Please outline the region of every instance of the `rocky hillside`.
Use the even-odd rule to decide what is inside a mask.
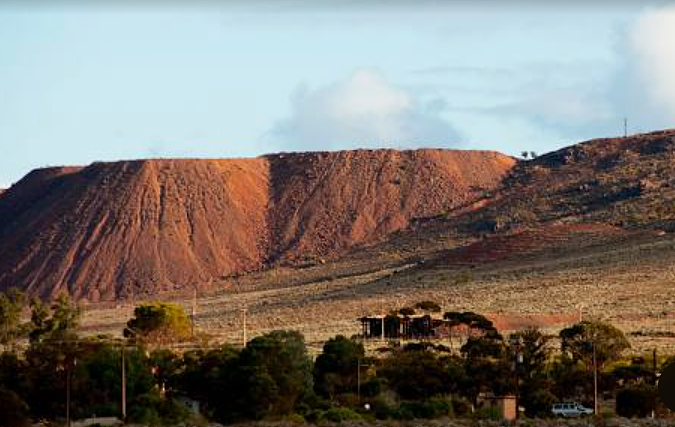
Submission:
[[[404,151],[384,150],[360,150],[343,152],[283,154],[240,160],[150,160],[92,164],[88,167],[52,168],[33,171],[0,197],[0,289],[17,285],[33,294],[49,297],[66,290],[76,297],[95,301],[209,284],[230,275],[259,269],[274,263],[312,259],[337,255],[351,247],[377,241],[407,226],[415,218],[442,214],[469,204],[497,186],[516,160],[494,152],[431,150]]]
[[[593,140],[543,155],[533,160],[519,162],[500,186],[476,204],[478,208],[468,212],[452,211],[443,222],[445,226],[470,234],[512,231],[543,224],[578,223],[601,223],[628,229],[643,228],[671,231],[675,228],[675,129],[623,138]]]

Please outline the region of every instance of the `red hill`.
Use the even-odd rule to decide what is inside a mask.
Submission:
[[[493,152],[434,150],[399,151],[389,150],[362,150],[325,153],[278,154],[254,159],[228,160],[148,160],[93,164],[87,167],[52,168],[33,171],[0,197],[0,290],[14,285],[45,298],[66,290],[79,299],[101,300],[206,284],[229,275],[259,269],[276,261],[335,255],[356,245],[377,241],[404,227],[414,218],[436,215],[469,203],[495,187],[516,162],[512,158]]]

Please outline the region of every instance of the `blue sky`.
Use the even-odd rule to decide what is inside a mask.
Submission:
[[[14,183],[34,167],[85,164],[95,161],[153,157],[241,157],[281,151],[337,149],[362,147],[496,149],[513,155],[523,150],[543,152],[585,139],[619,134],[626,115],[632,132],[675,126],[675,7],[672,2],[560,2],[538,7],[534,1],[394,1],[306,0],[161,2],[95,2],[0,2],[0,187]]]

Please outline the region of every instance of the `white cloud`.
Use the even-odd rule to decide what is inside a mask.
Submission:
[[[631,54],[637,62],[637,71],[643,87],[647,90],[650,97],[667,109],[668,117],[675,120],[675,5],[671,5],[649,10],[641,15],[631,29],[629,39]]]
[[[392,85],[379,73],[370,69],[360,69],[342,81],[317,89],[299,88],[292,101],[292,113],[290,117],[277,123],[269,133],[275,139],[283,143],[284,149],[294,149],[305,150],[320,146],[327,149],[387,146],[408,146],[424,144],[443,145],[456,142],[458,135],[456,129],[441,116],[445,104],[436,100],[425,102],[409,90]]]

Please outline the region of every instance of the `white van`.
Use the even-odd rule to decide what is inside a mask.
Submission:
[[[588,415],[592,415],[594,411],[590,408],[586,408],[582,405],[574,402],[565,402],[563,403],[557,403],[553,405],[552,410],[553,415],[560,416],[567,418],[584,416]]]

